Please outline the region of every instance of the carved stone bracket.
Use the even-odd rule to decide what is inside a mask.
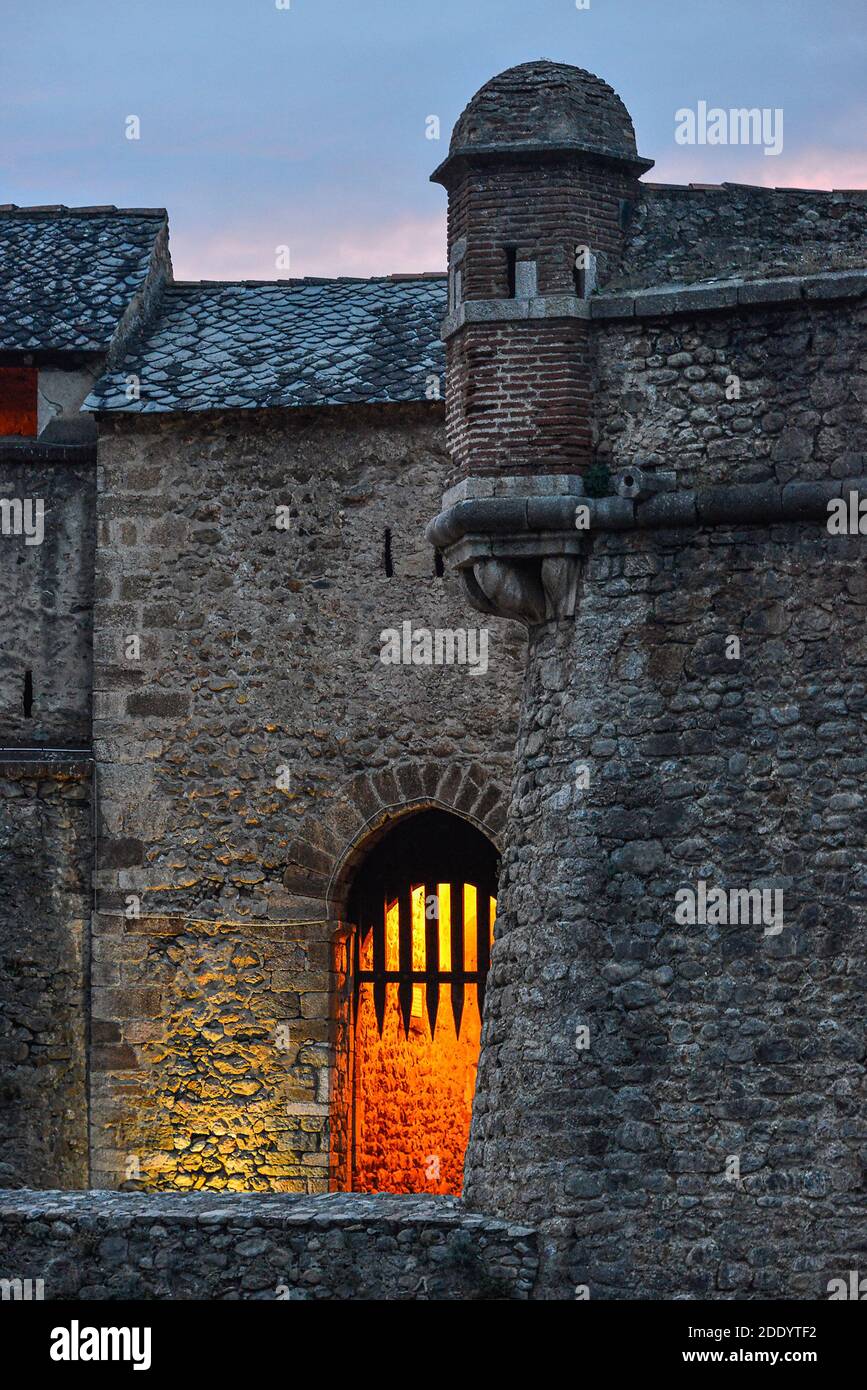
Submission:
[[[794,482],[721,485],[693,490],[677,488],[675,473],[646,474],[636,466],[616,476],[617,495],[595,498],[583,496],[579,479],[559,477],[474,479],[461,483],[444,498],[445,508],[427,527],[427,538],[439,548],[450,567],[462,573],[471,604],[484,613],[496,614],[530,624],[574,617],[578,602],[582,560],[596,532],[738,526],[801,523],[827,524],[830,503],[854,493],[867,495],[867,477]]]
[[[576,555],[555,555],[531,559],[486,558],[460,568],[470,603],[479,611],[531,624],[552,620],[574,617],[576,610],[580,571],[580,557]]]

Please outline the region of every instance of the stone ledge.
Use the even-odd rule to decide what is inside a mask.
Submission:
[[[466,324],[573,318],[607,321],[715,311],[744,307],[772,307],[776,305],[855,298],[867,295],[867,269],[855,269],[800,276],[773,277],[751,281],[738,278],[691,285],[654,286],[631,290],[597,294],[585,300],[567,294],[518,299],[466,300],[443,321],[441,332],[443,340],[448,340]]]
[[[0,750],[0,776],[13,780],[51,780],[88,779],[92,776],[94,766],[93,757],[84,750],[70,750],[66,752],[43,750]]]
[[[27,466],[43,464],[86,464],[95,466],[97,459],[97,443],[71,444],[40,442],[36,439],[27,439],[17,440],[5,439],[0,442],[0,462]]]
[[[568,294],[560,295],[471,300],[464,301],[443,322],[441,329],[442,340],[446,341],[466,324],[506,322],[570,318],[589,320],[591,316],[591,301]]]
[[[663,317],[670,315],[755,306],[789,305],[793,302],[831,300],[859,297],[867,294],[867,269],[839,271],[806,276],[769,278],[750,281],[736,278],[712,283],[649,287],[637,290],[599,294],[588,300],[592,320],[620,320],[628,318]]]
[[[867,497],[867,477],[813,482],[746,484],[664,492],[638,499],[616,496],[597,498],[556,495],[545,497],[475,498],[462,500],[440,513],[427,527],[426,536],[430,543],[443,550],[452,566],[463,568],[482,556],[525,557],[535,553],[550,553],[554,538],[561,535],[565,549],[574,550],[576,538],[585,538],[594,531],[679,526],[761,525],[776,522],[821,520],[827,516],[827,501],[854,491]],[[590,526],[579,530],[575,527],[576,507],[586,507]]]
[[[46,1299],[274,1299],[281,1284],[284,1298],[329,1300],[358,1299],[438,1300],[527,1299],[532,1289],[538,1267],[537,1238],[533,1229],[466,1211],[458,1199],[439,1196],[341,1193],[305,1196],[275,1194],[71,1192],[18,1190],[0,1192],[0,1278],[44,1279]]]

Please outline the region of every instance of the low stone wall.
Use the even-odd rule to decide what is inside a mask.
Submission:
[[[44,1299],[203,1299],[438,1300],[527,1299],[537,1271],[536,1237],[533,1230],[465,1212],[457,1200],[445,1197],[338,1194],[320,1196],[37,1192],[0,1191],[0,1280],[44,1280]]]

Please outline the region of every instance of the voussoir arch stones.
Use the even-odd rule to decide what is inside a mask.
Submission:
[[[357,775],[340,788],[326,811],[320,807],[318,816],[306,818],[287,847],[283,884],[289,893],[323,900],[324,917],[340,918],[354,870],[378,838],[402,816],[432,806],[456,814],[480,829],[499,850],[506,812],[507,789],[503,781],[476,762],[444,764],[440,761],[406,761],[375,773]]]

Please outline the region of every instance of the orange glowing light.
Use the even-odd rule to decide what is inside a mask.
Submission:
[[[0,436],[35,437],[38,429],[38,411],[37,394],[38,372],[34,367],[0,367]]]
[[[465,884],[463,889],[464,897],[464,969],[469,972],[477,970],[478,966],[477,935],[477,890],[472,884]]]
[[[456,987],[464,989],[459,1028],[456,1032],[451,981],[436,980],[436,974],[452,973],[451,907],[454,893],[463,893],[464,927],[463,971],[470,975],[478,972],[478,893],[474,885],[437,883],[437,904],[427,902],[425,885],[413,885],[409,893],[413,973],[427,973],[428,982],[413,981],[410,1025],[407,1032],[402,1020],[398,982],[387,980],[381,1033],[377,1023],[374,982],[360,982],[353,1052],[354,1132],[353,1190],[364,1191],[461,1193],[463,1162],[468,1138],[479,1053],[481,1026],[477,983],[459,978]],[[399,972],[400,899],[385,908],[385,970]],[[427,960],[427,912],[437,910],[436,959]],[[373,932],[360,942],[359,967],[362,971],[373,968]],[[431,1027],[429,982],[435,982],[437,1006],[435,1028]],[[496,900],[490,898],[492,932]]]
[[[441,998],[435,1037],[431,1038],[426,1002],[422,993],[422,1026],[403,1033],[396,984],[388,983],[383,1032],[379,1036],[372,999],[372,985],[365,983],[361,988],[355,1040],[356,1088],[356,1153],[352,1189],[362,1191],[460,1193],[479,1053],[480,1025],[475,985],[467,985],[459,1038],[446,997]]]
[[[426,939],[425,889],[423,885],[413,890],[411,897],[412,971],[425,971]],[[411,1014],[414,1019],[419,1020],[423,1017],[423,987],[420,983],[413,985],[413,993]]]
[[[438,919],[439,927],[438,933],[439,947],[439,965],[441,971],[451,971],[451,889],[449,884],[445,883],[437,884],[439,915]]]

